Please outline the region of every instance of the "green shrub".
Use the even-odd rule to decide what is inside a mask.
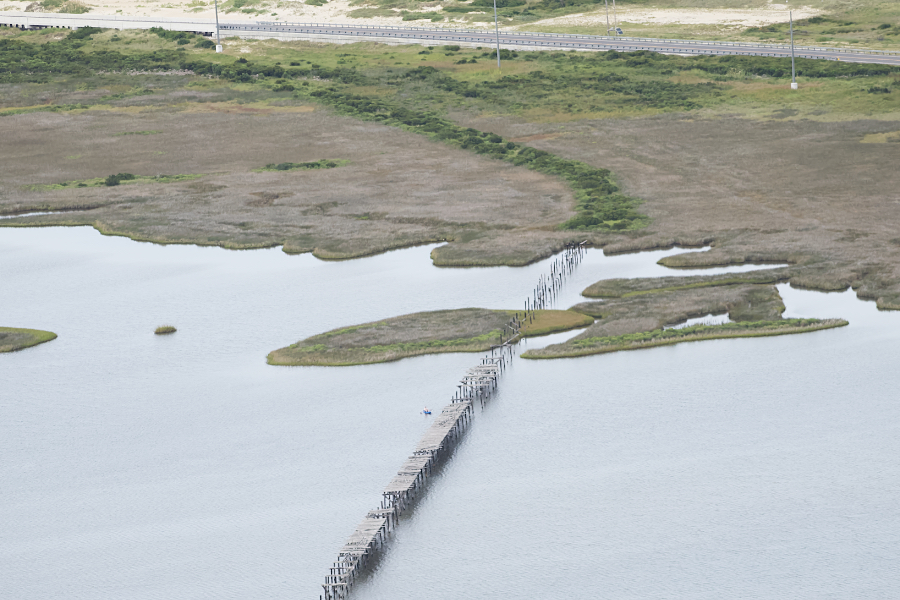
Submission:
[[[526,0],[496,0],[496,5],[497,9],[522,6],[526,4]],[[494,5],[494,0],[474,0],[469,6],[484,8],[489,8],[493,9]]]
[[[109,186],[115,186],[120,185],[121,181],[130,180],[135,180],[135,175],[128,173],[117,173],[119,174],[111,175],[107,176],[104,181],[104,185]]]
[[[312,162],[298,163],[286,162],[277,164],[273,163],[267,164],[263,170],[272,171],[306,170],[319,169],[328,169],[335,168],[342,165],[339,162],[330,160],[323,159],[318,161]]]
[[[83,27],[75,30],[70,33],[66,37],[66,39],[71,40],[85,40],[90,39],[90,36],[102,32],[102,28],[92,27]]]

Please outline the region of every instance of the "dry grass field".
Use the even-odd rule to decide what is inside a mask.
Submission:
[[[900,143],[862,143],[874,135],[900,131],[900,121],[867,119],[819,121],[789,118],[791,110],[775,110],[766,118],[716,114],[678,114],[636,119],[597,120],[559,125],[513,122],[508,119],[471,119],[466,122],[513,139],[527,139],[531,146],[614,170],[619,183],[628,194],[644,199],[641,209],[653,219],[649,227],[605,246],[607,252],[635,251],[703,240],[714,245],[710,252],[683,254],[664,262],[672,267],[697,267],[747,263],[790,262],[789,281],[796,286],[838,291],[853,286],[862,298],[878,301],[880,308],[900,309],[900,172],[895,168],[900,160]]]
[[[553,227],[573,215],[571,192],[557,179],[456,149],[398,129],[329,114],[328,110],[305,106],[287,108],[195,103],[184,110],[92,110],[75,113],[33,113],[2,117],[0,212],[8,214],[64,210],[56,214],[4,220],[3,225],[92,225],[104,233],[163,243],[187,243],[242,248],[283,245],[286,252],[313,252],[321,258],[350,258],[421,243],[458,239],[461,243],[485,237],[506,250],[530,244],[542,249],[561,236]],[[143,175],[203,174],[197,179],[181,183],[138,183],[108,187],[42,189],[38,186],[106,176],[121,172]],[[269,163],[316,161],[320,159],[342,159],[349,163],[336,169],[256,172]],[[154,132],[142,135],[121,135],[127,132]]]

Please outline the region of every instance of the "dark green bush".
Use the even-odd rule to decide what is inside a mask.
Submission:
[[[267,170],[275,170],[279,171],[298,170],[325,169],[335,168],[340,166],[337,162],[324,159],[316,162],[296,163],[289,162],[274,164],[276,163],[267,164],[265,168]]]
[[[135,180],[135,175],[128,173],[117,173],[119,174],[111,175],[107,176],[104,181],[104,185],[109,186],[115,186],[119,185],[121,181],[130,180]]]
[[[101,32],[103,30],[101,28],[93,27],[84,27],[76,29],[67,35],[66,39],[73,40],[83,40],[90,39],[90,36]]]
[[[496,5],[497,9],[523,6],[526,4],[526,0],[496,0]],[[489,8],[494,8],[494,0],[475,0],[469,5],[474,7]]]

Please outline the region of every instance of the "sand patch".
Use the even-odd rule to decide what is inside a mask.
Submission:
[[[674,9],[652,8],[618,8],[618,22],[650,25],[729,25],[737,27],[753,27],[789,21],[789,6],[784,4],[772,4],[764,8],[754,9]],[[597,11],[569,15],[537,21],[529,25],[579,26],[606,25],[606,8]],[[809,18],[820,14],[824,11],[809,7],[793,7],[794,20]]]

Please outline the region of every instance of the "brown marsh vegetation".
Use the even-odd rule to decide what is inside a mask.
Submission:
[[[305,43],[243,42],[238,56],[181,49],[148,33],[122,33],[117,42],[103,31],[82,48],[105,53],[158,51],[214,62],[233,79],[172,74],[97,74],[81,79],[18,80],[1,85],[4,175],[0,187],[0,215],[59,210],[54,214],[3,220],[3,225],[92,225],[106,233],[165,243],[190,243],[242,248],[282,245],[287,252],[313,252],[321,258],[348,258],[426,242],[449,241],[432,253],[436,265],[521,265],[549,255],[568,240],[585,240],[610,252],[711,244],[712,251],[669,257],[664,263],[677,268],[775,262],[790,264],[778,281],[824,290],[854,289],[883,308],[900,308],[900,221],[897,162],[900,125],[900,78],[893,72],[872,73],[851,65],[806,64],[812,75],[793,93],[776,73],[783,65],[774,60],[746,61],[724,73],[725,59],[667,57],[645,54],[533,53],[508,61],[502,79],[478,63],[474,49],[439,54],[413,47],[386,48],[371,44],[338,47]],[[630,231],[563,230],[559,227],[580,209],[571,188],[560,178],[520,167],[415,132],[411,123],[435,116],[491,134],[600,169],[610,168],[622,193],[639,200],[647,225]],[[139,180],[115,187],[55,188],[53,184],[124,173],[146,177],[179,174],[193,181]],[[264,171],[266,164],[342,161],[339,169]],[[385,102],[382,109],[351,111],[342,98],[361,103]],[[373,122],[398,106],[394,127]],[[549,79],[578,92],[548,92]],[[44,44],[51,34],[28,33],[22,38]]]
[[[768,273],[749,273],[747,277],[728,275],[713,277],[653,278],[601,281],[585,290],[585,295],[606,298],[601,302],[584,302],[569,309],[598,319],[582,333],[563,343],[523,353],[524,358],[557,358],[650,347],[687,341],[733,337],[751,337],[799,333],[846,325],[846,321],[831,319],[822,321],[814,319],[781,319],[785,308],[776,286],[763,284],[767,280],[777,280],[784,275],[779,269]],[[720,325],[696,325],[681,329],[665,329],[683,323],[692,318],[727,314],[731,322]]]
[[[648,228],[624,235],[604,247],[607,252],[623,252],[702,243],[712,244],[711,251],[687,253],[664,259],[666,266],[691,268],[750,263],[790,263],[782,278],[795,286],[823,290],[843,290],[852,286],[861,298],[875,301],[883,309],[900,309],[900,172],[895,168],[900,158],[900,144],[861,142],[872,134],[900,131],[900,121],[869,119],[819,121],[810,119],[750,118],[732,115],[700,115],[669,115],[638,119],[593,121],[552,125],[481,119],[477,124],[512,138],[529,136],[533,146],[592,164],[602,164],[616,172],[618,184],[629,194],[644,199],[641,209],[653,219]]]
[[[188,243],[239,248],[282,246],[289,253],[311,252],[322,258],[350,258],[423,243],[455,239],[465,242],[485,237],[504,239],[506,247],[531,244],[545,247],[562,237],[553,227],[573,215],[571,192],[557,179],[456,149],[398,129],[329,114],[327,110],[230,112],[215,105],[186,111],[87,111],[79,114],[35,113],[3,117],[4,143],[0,148],[5,173],[0,187],[0,212],[10,214],[55,210],[58,214],[4,221],[4,225],[92,225],[105,233],[164,243]],[[201,173],[206,175],[194,181],[168,184],[134,183],[129,186],[35,190],[29,187],[95,177],[122,171],[143,175]],[[324,158],[347,160],[347,165],[337,169],[257,171],[269,163],[317,161]],[[124,131],[157,130],[153,135],[117,135]]]

